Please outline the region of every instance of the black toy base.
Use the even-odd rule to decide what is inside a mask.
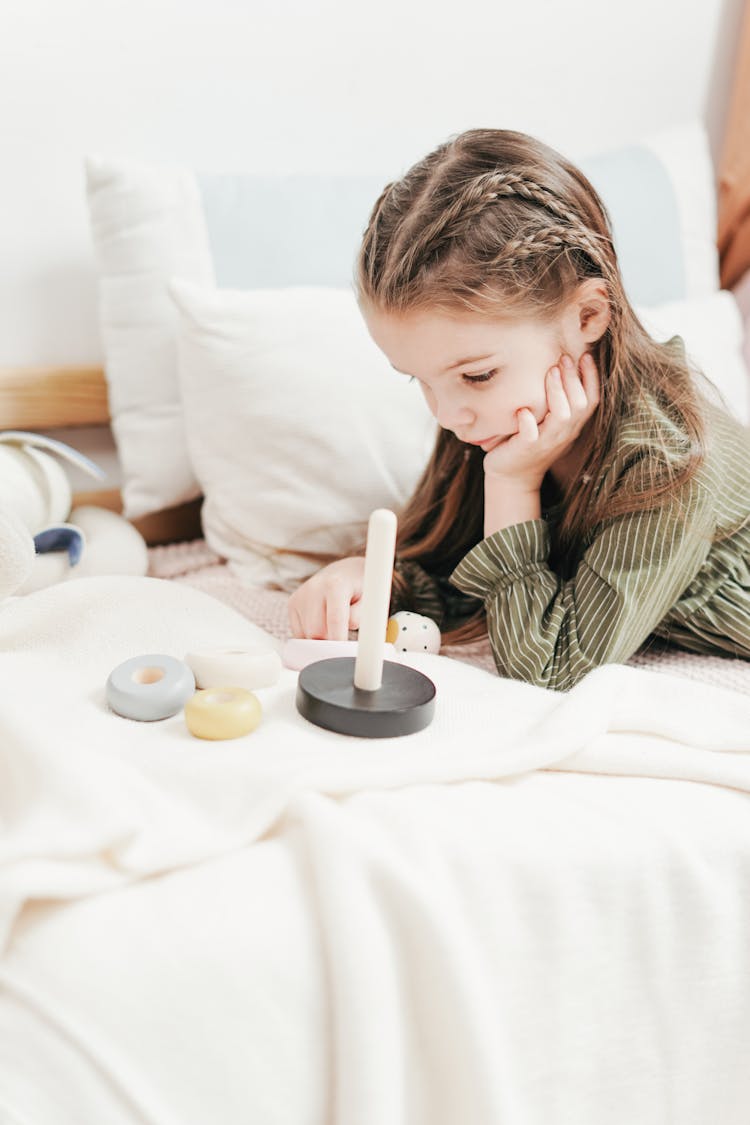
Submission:
[[[381,687],[376,691],[366,691],[356,688],[353,683],[355,658],[346,657],[317,661],[300,670],[295,703],[300,714],[315,725],[344,734],[368,738],[395,737],[414,733],[428,726],[434,716],[436,687],[428,677],[406,665],[384,660]]]

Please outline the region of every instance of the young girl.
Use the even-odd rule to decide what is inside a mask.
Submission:
[[[515,131],[475,129],[448,140],[384,190],[375,205],[358,255],[356,283],[358,301],[370,334],[394,367],[418,385],[441,428],[430,462],[399,519],[391,612],[408,607],[438,621],[445,645],[475,640],[488,633],[499,674],[566,691],[598,664],[626,661],[652,634],[697,653],[723,653],[750,659],[750,442],[748,432],[703,393],[678,336],[665,345],[654,341],[640,323],[623,290],[607,211],[584,175],[548,146]],[[294,636],[342,639],[357,625],[365,560],[360,556],[335,561],[308,580],[289,599],[289,619]]]

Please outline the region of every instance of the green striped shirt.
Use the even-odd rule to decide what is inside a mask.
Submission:
[[[409,607],[436,620],[441,627],[465,618],[484,603],[489,637],[499,674],[557,690],[568,690],[590,670],[604,663],[624,662],[653,635],[696,653],[724,653],[750,660],[750,432],[719,408],[709,407],[706,458],[694,477],[667,506],[604,521],[591,530],[568,577],[563,577],[550,564],[551,535],[560,507],[543,510],[543,518],[509,526],[479,541],[448,577],[429,576],[417,562],[396,559],[396,567],[410,583],[413,596]],[[614,491],[630,474],[641,472],[646,428],[633,416],[621,429],[615,455],[601,475],[599,489]]]

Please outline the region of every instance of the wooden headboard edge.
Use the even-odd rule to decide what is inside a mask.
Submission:
[[[0,368],[0,429],[48,430],[74,426],[109,426],[110,418],[107,384],[103,368],[92,366],[41,366],[18,368]]]

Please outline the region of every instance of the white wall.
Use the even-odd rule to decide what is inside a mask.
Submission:
[[[503,126],[530,132],[574,157],[633,139],[650,130],[695,117],[705,120],[718,153],[743,0],[630,0],[616,4],[591,0],[390,0],[367,6],[344,0],[5,0],[0,8],[0,365],[101,362],[93,262],[84,203],[82,157],[90,151],[180,161],[204,171],[347,170],[398,173],[448,135],[473,126]]]

